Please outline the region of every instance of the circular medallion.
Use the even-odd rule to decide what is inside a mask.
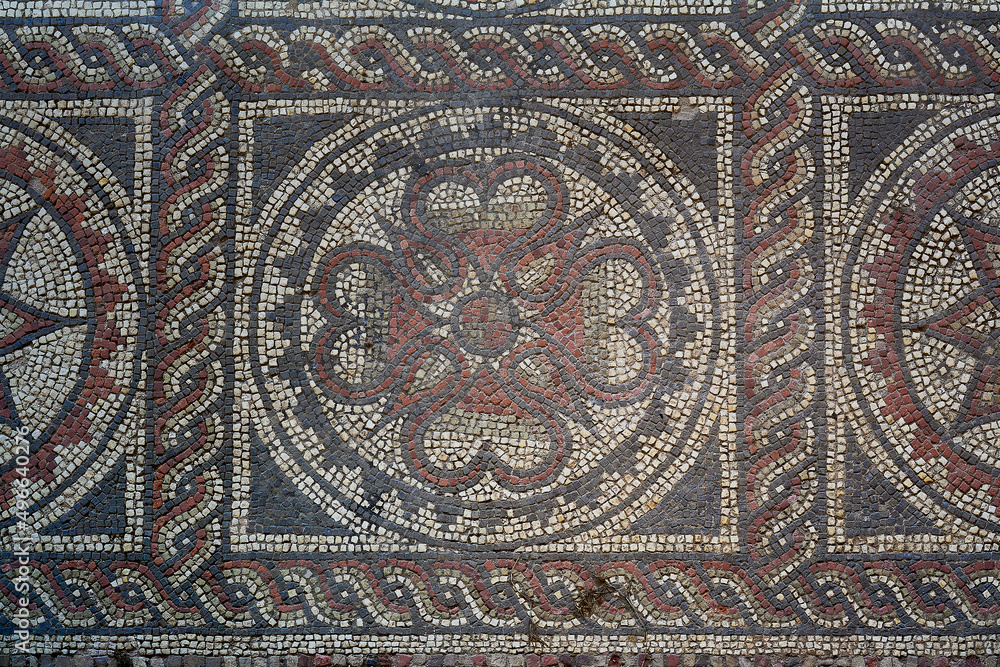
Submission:
[[[715,415],[706,396],[713,371],[716,294],[700,237],[707,216],[694,190],[670,162],[636,135],[541,106],[517,108],[427,109],[380,124],[363,117],[318,142],[274,193],[259,219],[268,232],[256,266],[256,418],[278,464],[300,489],[347,526],[437,541],[459,541],[474,545],[512,545],[569,535],[609,522],[625,526],[657,503],[695,458]]]
[[[16,469],[26,469],[35,502],[30,513],[36,530],[63,514],[100,481],[120,458],[132,435],[120,433],[139,380],[140,281],[124,225],[127,196],[116,179],[95,156],[54,123],[28,110],[12,118],[0,117],[0,301],[0,432],[4,437],[5,482],[23,474]],[[5,493],[3,507],[6,523],[14,522],[13,495]],[[18,462],[19,443],[26,443],[31,452],[27,465]]]
[[[845,281],[841,324],[850,353],[857,404],[852,416],[859,431],[859,442],[887,475],[922,511],[954,524],[955,516],[976,526],[1000,531],[1000,236],[1000,115],[964,112],[929,121],[896,152],[871,179],[858,208],[851,214],[859,228]]]

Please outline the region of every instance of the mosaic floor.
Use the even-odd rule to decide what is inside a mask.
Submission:
[[[472,665],[514,666],[496,655],[529,654],[528,667],[562,665],[556,654],[628,653],[628,667],[695,667],[661,654],[968,655],[1000,653],[1000,103],[1000,5],[966,0],[944,2],[800,0],[351,0],[0,0],[0,647],[9,652],[126,651],[133,655],[285,656],[334,653],[371,666],[444,665],[429,653],[477,655]]]

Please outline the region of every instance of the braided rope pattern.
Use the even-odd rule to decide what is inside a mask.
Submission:
[[[209,32],[220,19],[222,4],[216,0],[219,11],[185,14],[167,12],[168,27],[139,23],[116,26],[21,26],[0,30],[0,67],[5,73],[3,88],[29,93],[62,90],[149,89],[175,82],[203,61],[247,92],[410,90],[429,92],[530,88],[549,91],[608,90],[663,90],[689,87],[721,90],[763,79],[763,64],[779,57],[801,60],[805,72],[818,84],[838,88],[925,87],[929,84],[951,88],[1000,85],[1000,26],[958,23],[929,28],[900,19],[866,22],[835,20],[796,23],[804,9],[792,3],[776,21],[753,21],[747,27],[715,21],[696,26],[662,23],[602,24],[579,28],[558,25],[484,26],[448,31],[419,26],[396,31],[380,26],[358,26],[333,31],[307,25],[284,33],[264,24],[248,26],[224,35]]]
[[[229,176],[229,156],[224,139],[229,119],[229,105],[224,95],[216,89],[217,77],[202,66],[166,100],[157,119],[164,146],[160,168],[161,181],[166,191],[157,219],[160,244],[155,276],[158,293],[155,328],[157,359],[153,373],[153,434],[154,462],[152,506],[154,517],[151,544],[152,560],[174,584],[185,589],[188,581],[199,575],[222,541],[220,512],[224,498],[223,474],[225,427],[226,288],[227,262],[224,252],[225,193]]]
[[[784,66],[774,73],[767,83],[750,98],[741,123],[750,145],[742,163],[743,183],[750,197],[743,225],[744,246],[749,248],[741,266],[746,312],[742,335],[746,351],[743,369],[747,403],[744,434],[748,455],[745,498],[748,509],[746,540],[760,576],[769,588],[778,585],[817,550],[818,531],[807,515],[818,493],[816,421],[821,413],[816,405],[815,316],[815,269],[809,257],[816,221],[809,190],[816,177],[816,169],[806,137],[814,122],[813,100],[795,68]]]
[[[593,569],[567,560],[528,564],[512,560],[418,562],[389,558],[375,561],[347,560],[325,562],[290,560],[267,565],[256,561],[230,561],[195,583],[201,604],[198,614],[187,614],[169,595],[170,588],[161,571],[132,562],[67,561],[31,564],[31,580],[39,598],[34,627],[56,626],[69,629],[134,628],[156,623],[236,629],[338,627],[349,633],[364,628],[493,629],[526,632],[529,624],[543,632],[630,627],[645,633],[678,631],[698,627],[706,630],[752,628],[776,612],[746,567],[718,561],[611,561]],[[963,628],[983,633],[1000,625],[1000,606],[990,596],[1000,582],[1000,569],[995,561],[985,560],[949,565],[925,561],[817,562],[801,571],[784,591],[796,628],[841,628],[858,619],[863,626],[895,630],[943,630]],[[17,602],[6,596],[0,599],[1,613],[13,614]],[[225,594],[222,589],[242,591],[237,597]]]

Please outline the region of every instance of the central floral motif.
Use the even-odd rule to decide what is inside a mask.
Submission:
[[[386,396],[390,404],[382,420],[405,419],[402,430],[414,471],[429,483],[445,488],[471,485],[488,469],[511,486],[542,484],[560,471],[570,441],[569,420],[586,426],[591,417],[577,408],[582,397],[597,397],[604,402],[636,401],[649,392],[660,361],[656,336],[647,322],[660,298],[659,272],[640,243],[623,239],[580,247],[584,235],[580,225],[566,226],[568,190],[551,164],[524,156],[505,156],[503,160],[477,165],[444,165],[411,180],[401,201],[400,227],[380,218],[396,252],[365,243],[337,249],[325,262],[318,298],[329,324],[314,346],[315,369],[330,392],[354,402]],[[595,283],[600,275],[620,278],[616,296]],[[626,354],[604,355],[609,343]]]
[[[528,104],[523,107],[423,108],[368,126],[363,114],[318,142],[261,207],[262,243],[254,271],[260,286],[259,302],[247,306],[252,319],[251,362],[243,368],[254,377],[253,422],[283,475],[342,527],[369,536],[373,524],[390,540],[406,537],[434,542],[514,546],[580,537],[608,541],[657,506],[697,458],[719,413],[715,359],[721,347],[717,321],[718,293],[702,229],[711,229],[711,216],[693,186],[664,155],[631,130],[600,124],[586,113]]]
[[[506,350],[517,339],[520,325],[517,309],[501,294],[489,291],[477,292],[467,299],[457,308],[453,320],[452,327],[464,349],[473,354],[484,356],[495,356]]]

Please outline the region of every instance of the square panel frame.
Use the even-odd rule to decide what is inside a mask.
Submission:
[[[150,250],[148,221],[152,210],[151,176],[153,159],[152,126],[153,100],[148,97],[134,99],[28,100],[0,101],[0,111],[30,109],[56,121],[61,118],[135,118],[132,196],[129,208],[135,229],[143,229],[144,237],[132,240],[144,284],[149,284],[148,270]],[[144,547],[146,514],[145,497],[147,474],[145,470],[146,439],[142,425],[145,418],[144,398],[147,369],[143,361],[139,381],[130,411],[131,424],[122,428],[121,432],[129,434],[132,438],[125,447],[125,528],[122,535],[99,534],[81,534],[65,536],[39,535],[32,545],[36,553],[68,553],[87,552],[110,553],[142,553]]]
[[[826,507],[828,550],[835,554],[863,554],[906,553],[966,555],[1000,550],[1000,534],[991,540],[952,525],[940,525],[941,535],[924,532],[890,534],[880,533],[868,536],[849,536],[846,529],[845,513],[847,477],[846,462],[848,427],[836,400],[842,375],[844,340],[836,321],[840,305],[839,294],[846,278],[835,274],[824,286],[824,302],[826,313],[826,359],[829,395],[827,418],[830,432],[826,450]],[[851,114],[860,111],[920,110],[939,111],[950,106],[996,103],[997,96],[991,93],[979,96],[906,94],[867,96],[828,95],[822,97],[824,126],[829,130],[824,133],[823,153],[827,166],[827,179],[824,198],[824,221],[826,237],[825,258],[828,267],[835,267],[838,253],[848,241],[852,222],[846,218],[850,208],[848,181],[851,157],[848,139]],[[883,164],[890,156],[884,155]]]
[[[624,535],[588,543],[582,548],[569,539],[558,540],[549,545],[524,548],[524,553],[568,553],[589,554],[638,552],[655,553],[739,553],[739,475],[735,383],[736,354],[735,327],[736,314],[733,143],[736,115],[732,97],[679,96],[653,99],[632,98],[605,100],[572,99],[575,106],[613,114],[616,109],[639,108],[677,113],[682,117],[704,112],[716,114],[716,157],[718,201],[707,203],[717,213],[709,245],[713,250],[713,271],[720,289],[720,349],[714,379],[720,393],[725,395],[718,419],[721,477],[719,530],[714,536],[695,533]],[[381,552],[398,550],[419,553],[432,549],[425,543],[410,540],[388,541],[382,538],[260,533],[250,531],[250,456],[252,424],[248,423],[246,401],[251,399],[250,352],[245,342],[250,326],[247,298],[251,293],[252,274],[248,259],[258,250],[258,230],[248,223],[253,214],[255,123],[259,119],[280,116],[346,113],[364,109],[383,114],[402,108],[419,108],[432,102],[363,101],[341,98],[330,100],[278,99],[240,103],[237,134],[241,156],[238,166],[238,189],[236,209],[236,247],[237,276],[246,281],[237,291],[235,317],[237,335],[235,345],[236,369],[232,517],[229,535],[230,549],[235,553],[274,552]],[[559,97],[538,100],[548,104],[558,103]]]

